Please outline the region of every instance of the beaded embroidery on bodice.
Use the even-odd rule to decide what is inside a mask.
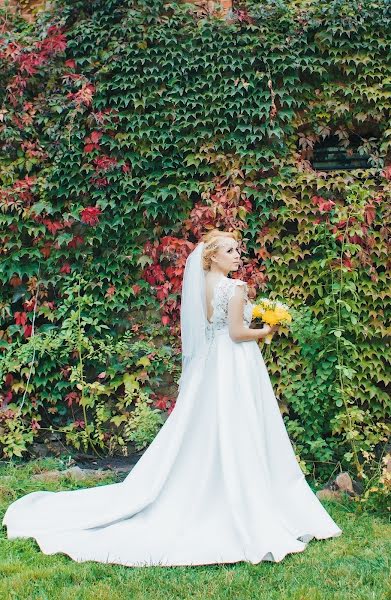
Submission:
[[[228,305],[229,301],[233,296],[237,285],[245,285],[245,303],[243,311],[243,325],[249,327],[252,319],[252,310],[253,306],[248,298],[246,282],[239,279],[231,279],[227,277],[222,277],[215,286],[213,297],[211,304],[213,308],[213,312],[211,322],[207,318],[206,334],[208,340],[213,335],[214,331],[224,329],[228,330]]]

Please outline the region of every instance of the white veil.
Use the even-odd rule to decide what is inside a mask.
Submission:
[[[182,283],[182,287],[180,317],[182,350],[182,372],[178,384],[181,385],[185,372],[188,368],[191,362],[198,352],[202,352],[206,341],[206,332],[207,316],[205,286],[205,273],[202,262],[202,254],[205,244],[204,242],[200,242],[189,255],[186,261]]]

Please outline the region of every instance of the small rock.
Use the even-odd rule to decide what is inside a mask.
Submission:
[[[348,472],[343,472],[338,474],[336,478],[332,481],[330,481],[316,494],[319,499],[323,499],[338,500],[342,499],[344,493],[345,493],[352,497],[362,493],[362,486],[357,482],[351,478]]]
[[[77,480],[83,480],[90,477],[95,478],[100,478],[106,476],[102,469],[82,469],[77,466],[73,466],[61,472],[63,476],[70,476]]]
[[[77,466],[73,466],[63,471],[62,474],[64,476],[70,476],[78,480],[87,478],[86,477],[86,473],[87,469],[84,470]]]
[[[350,494],[354,494],[354,492],[352,480],[350,476],[347,472],[342,472],[336,477],[335,481],[340,491],[345,491]]]
[[[317,494],[316,495],[319,500],[326,500],[337,501],[341,500],[341,493],[338,491],[331,490],[327,488],[324,488],[315,493]]]
[[[53,471],[45,471],[31,476],[33,477],[31,478],[41,481],[54,481],[58,480],[61,475],[61,472],[56,470],[51,470]]]
[[[62,477],[71,477],[77,480],[84,480],[88,478],[100,478],[105,477],[105,473],[100,469],[82,469],[78,466],[74,466],[62,471],[56,470],[49,471],[43,472],[33,476],[34,479],[45,481],[55,481]]]

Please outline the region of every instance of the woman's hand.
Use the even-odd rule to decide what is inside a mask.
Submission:
[[[262,339],[267,337],[267,336],[271,335],[277,331],[279,326],[278,324],[276,325],[271,326],[265,323],[262,329],[258,329],[254,330],[258,333],[256,333],[258,339]]]
[[[267,336],[268,335],[271,334],[277,331],[279,327],[279,324],[276,324],[271,326],[267,324],[265,324],[263,328],[263,331],[265,331]]]

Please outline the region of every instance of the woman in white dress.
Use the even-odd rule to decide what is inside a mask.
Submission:
[[[182,371],[176,405],[156,437],[123,482],[84,489],[60,492],[38,491],[21,497],[9,506],[3,520],[9,538],[34,537],[44,554],[65,553],[76,561],[94,561],[132,566],[150,566],[199,565],[245,561],[255,564],[265,560],[279,562],[289,553],[302,552],[313,537],[318,540],[339,536],[342,532],[308,485],[297,461],[279,409],[257,340],[273,330],[267,325],[257,329],[250,328],[252,305],[247,296],[247,285],[243,280],[229,278],[227,274],[239,268],[237,233],[213,230],[206,235],[187,258],[182,285],[181,311]]]

